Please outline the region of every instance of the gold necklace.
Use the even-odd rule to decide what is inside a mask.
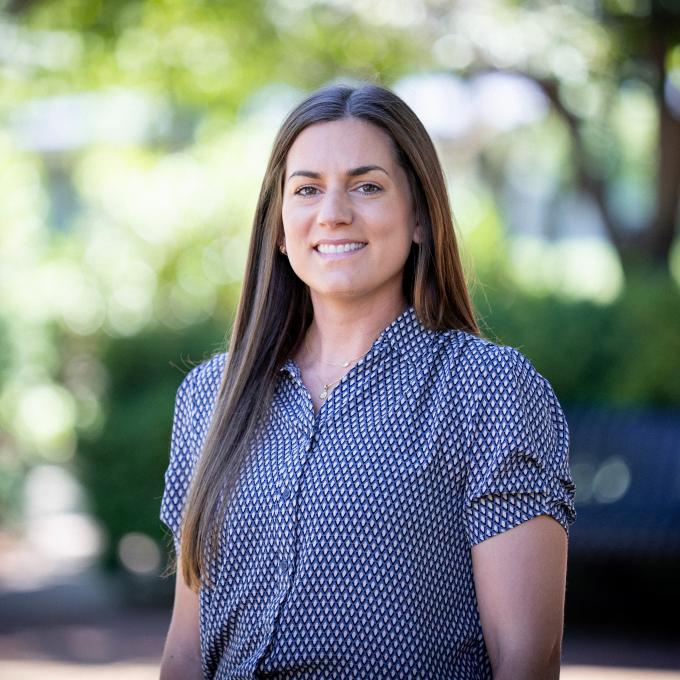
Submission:
[[[327,400],[328,395],[328,388],[337,383],[341,380],[343,376],[342,376],[336,380],[326,384],[326,383],[323,384],[323,388],[318,397],[323,401]],[[340,365],[332,364],[328,362],[321,362],[331,366],[340,367],[348,367],[352,363],[356,361],[362,357],[366,352],[365,352],[357,358],[347,361]],[[305,335],[303,342],[306,348],[309,353],[309,347],[307,343],[307,339]]]

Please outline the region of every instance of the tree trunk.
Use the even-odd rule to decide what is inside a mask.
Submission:
[[[668,259],[675,236],[680,198],[680,118],[676,117],[668,104],[666,93],[667,81],[666,56],[670,46],[668,31],[668,18],[664,21],[663,15],[659,14],[652,17],[650,36],[650,56],[656,72],[655,97],[657,103],[659,131],[656,186],[657,190],[656,203],[656,211],[646,232],[643,248],[652,263],[668,267]]]

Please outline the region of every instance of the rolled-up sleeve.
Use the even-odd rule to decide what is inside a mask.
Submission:
[[[465,524],[469,544],[473,545],[542,514],[551,516],[561,524],[567,533],[576,516],[573,500],[575,489],[569,468],[569,433],[566,418],[550,384],[521,352],[509,346],[495,346],[487,365],[488,370],[483,380],[478,397],[477,409],[469,441],[465,498]]]

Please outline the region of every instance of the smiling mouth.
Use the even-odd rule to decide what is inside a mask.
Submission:
[[[364,248],[368,244],[360,242],[353,243],[349,243],[337,245],[327,244],[319,244],[314,248],[318,253],[326,255],[337,254],[343,254],[355,252]]]

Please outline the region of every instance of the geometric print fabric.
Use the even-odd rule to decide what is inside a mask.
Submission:
[[[214,585],[199,591],[201,660],[204,677],[220,680],[243,678],[421,678],[490,680],[492,676],[476,603],[470,547],[540,514],[552,516],[567,531],[575,519],[573,482],[569,469],[569,435],[566,419],[550,384],[519,351],[458,330],[432,331],[421,325],[412,304],[385,328],[366,354],[345,374],[316,414],[297,365],[289,358],[278,371],[276,387],[263,430],[251,448],[222,527],[220,547],[209,564]],[[210,421],[226,358],[223,352],[190,370],[178,388],[160,517],[179,548],[183,503]]]

